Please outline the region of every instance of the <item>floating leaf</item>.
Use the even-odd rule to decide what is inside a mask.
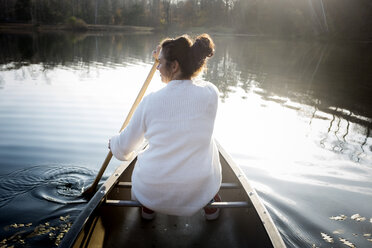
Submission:
[[[370,218],[370,222],[372,223],[372,218]]]
[[[57,237],[55,243],[56,246],[60,246],[59,245],[61,241],[64,236],[64,233],[60,233]]]
[[[355,214],[351,216],[351,219],[354,220],[359,221],[357,222],[363,221],[367,220],[365,219],[367,218],[363,217],[358,214]]]
[[[371,242],[372,242],[372,239],[366,239]]]
[[[336,230],[332,233],[335,234],[342,234],[345,232],[342,230]]]
[[[351,216],[351,220],[352,218],[353,220],[357,218],[362,217],[358,214],[355,214]]]
[[[333,238],[328,235],[324,233],[321,233],[322,238],[327,242],[330,243],[334,243],[334,242]]]
[[[351,248],[356,248],[356,246],[349,241],[345,239],[341,238],[339,238],[340,241],[347,246]]]
[[[371,234],[370,233],[366,233],[362,235],[365,237],[371,237]]]
[[[59,219],[62,221],[65,221],[70,218],[70,215],[68,215],[64,217],[62,216],[61,215]]]
[[[343,221],[343,220],[347,219],[347,216],[343,215],[338,215],[340,216],[334,216],[330,217],[330,219],[339,221]]]
[[[32,223],[22,224],[15,223],[8,226],[4,227],[4,230],[8,230],[11,228],[18,229],[15,234],[10,237],[0,240],[0,248],[9,248],[17,246],[24,247],[29,239],[38,236],[47,235],[45,236],[54,242],[57,247],[66,233],[71,229],[72,223],[70,220],[70,215],[64,216],[59,216],[59,224],[51,222],[46,222],[37,226],[30,228],[28,228],[32,226]]]

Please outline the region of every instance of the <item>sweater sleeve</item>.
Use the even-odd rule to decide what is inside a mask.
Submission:
[[[147,101],[147,97],[145,97],[136,110],[133,115],[127,127],[119,134],[112,137],[110,143],[110,147],[111,151],[116,158],[123,161],[128,160],[131,156],[132,152],[144,141],[144,134],[146,129],[145,126],[145,119],[144,121],[145,113],[145,106]]]
[[[210,93],[209,109],[208,109],[210,113],[214,115],[214,119],[217,111],[219,98],[219,91],[217,87],[214,84],[210,83],[209,83],[208,87],[210,90],[211,95]]]

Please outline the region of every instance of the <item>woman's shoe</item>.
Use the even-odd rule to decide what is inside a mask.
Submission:
[[[204,207],[205,216],[206,220],[215,220],[219,217],[220,211],[220,209],[219,208],[209,207]],[[219,194],[215,194],[217,195],[210,201],[210,203],[217,202],[221,202],[221,196],[220,198]]]
[[[219,217],[220,209],[216,208],[204,208],[205,216],[206,220],[215,220]]]
[[[155,215],[155,212],[143,206],[141,212],[141,216],[143,219],[150,220],[154,219]]]

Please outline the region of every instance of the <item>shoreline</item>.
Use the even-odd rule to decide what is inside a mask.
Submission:
[[[133,33],[153,33],[156,29],[152,27],[140,26],[118,25],[103,25],[87,24],[85,29],[75,29],[63,24],[55,24],[51,25],[51,24],[36,25],[29,23],[0,23],[0,33],[19,33],[42,32],[73,32],[77,33],[96,32],[110,32],[115,33],[117,32],[124,33],[128,32]]]
[[[186,33],[194,34],[207,33],[217,36],[246,37],[261,39],[278,39],[303,40],[329,42],[350,42],[363,43],[367,44],[372,43],[372,37],[340,37],[336,35],[325,34],[316,36],[312,35],[294,35],[296,34],[288,35],[267,34],[257,33],[240,33],[231,28],[215,27],[185,27],[183,32],[180,32],[180,29],[172,27],[166,28],[157,28],[146,26],[118,25],[87,24],[83,29],[73,28],[64,24],[48,24],[36,25],[29,23],[0,23],[0,33],[17,34],[44,33],[69,33],[90,35],[99,34],[123,34],[127,33],[134,34],[153,34],[157,32],[164,33],[179,33],[180,35]]]

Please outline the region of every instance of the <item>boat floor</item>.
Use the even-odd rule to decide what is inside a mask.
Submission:
[[[95,209],[92,216],[87,221],[74,246],[75,247],[108,247],[112,248],[121,247],[137,248],[148,247],[159,247],[163,248],[170,247],[188,248],[193,247],[243,247],[266,248],[274,247],[259,216],[248,195],[256,193],[246,191],[243,187],[232,189],[227,189],[221,188],[219,193],[223,201],[231,202],[238,201],[245,201],[252,207],[234,208],[222,208],[220,216],[217,220],[209,221],[206,220],[202,210],[190,217],[185,217],[171,216],[158,213],[154,220],[149,221],[141,218],[139,207],[121,207],[109,205],[102,203],[99,207]],[[238,177],[229,165],[228,161],[222,156],[220,156],[222,167],[223,181],[227,183],[232,183],[239,184]],[[119,200],[130,200],[131,196],[131,192],[129,188],[122,188],[118,187],[111,190],[106,199]],[[130,182],[131,176],[135,161],[134,160],[120,177],[119,182]]]
[[[263,243],[266,238],[266,234],[264,228],[259,219],[252,219],[256,215],[253,208],[235,208],[221,209],[220,217],[216,220],[210,221],[205,220],[204,214],[202,210],[198,213],[190,217],[182,217],[157,214],[154,220],[145,220],[140,217],[140,208],[136,207],[120,207],[104,206],[99,209],[98,217],[93,219],[94,233],[85,237],[90,245],[79,247],[258,247],[262,248],[267,247],[272,247],[271,242]]]

